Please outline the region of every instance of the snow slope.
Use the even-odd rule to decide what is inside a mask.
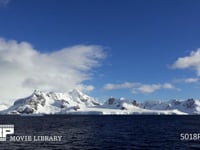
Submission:
[[[37,90],[35,90],[31,96],[15,101],[14,105],[7,109],[1,112],[1,113],[6,114],[52,114],[63,113],[69,111],[76,111],[83,108],[87,107],[96,106],[100,104],[93,99],[93,98],[86,95],[85,95],[76,89],[68,93],[62,93],[48,92],[44,92]]]
[[[7,109],[9,106],[10,105],[4,104],[0,104],[0,111]]]
[[[148,101],[140,104],[140,107],[145,109],[158,110],[178,110],[185,113],[190,114],[200,114],[200,100],[191,99],[183,100],[178,100],[174,99],[166,102],[160,101]]]
[[[148,101],[141,103],[139,103],[135,100],[120,98],[121,99],[110,98],[102,104],[98,103],[95,99],[89,96],[84,94],[78,90],[75,89],[67,93],[43,92],[36,89],[31,96],[22,99],[16,100],[14,104],[10,107],[6,109],[2,108],[0,114],[27,114],[31,115],[50,114],[162,114],[166,115],[171,114],[178,114],[182,115],[193,114],[200,114],[200,101],[192,99],[184,100],[171,100],[166,102],[160,101]]]
[[[170,114],[179,114],[184,115],[188,114],[184,112],[177,109],[155,109],[152,107],[148,109],[145,108],[143,103],[137,103],[137,101],[135,100],[130,100],[122,98],[118,99],[113,98],[109,98],[102,106],[102,107],[107,108],[119,110],[123,111],[124,114],[161,114],[165,115]],[[147,106],[151,106],[151,101],[149,101]],[[161,103],[157,105],[162,105],[162,103]]]

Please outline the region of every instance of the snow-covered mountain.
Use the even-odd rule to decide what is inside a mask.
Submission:
[[[4,104],[0,104],[0,111],[7,109],[9,106],[9,105],[2,103]]]
[[[8,108],[2,106],[2,109],[0,109],[0,114],[29,114],[33,115],[50,114],[167,114],[184,114],[182,115],[191,114],[200,114],[200,100],[189,99],[187,100],[181,100],[159,101],[148,101],[140,103],[135,100],[120,98],[121,99],[110,98],[102,104],[98,103],[95,99],[89,96],[84,94],[78,90],[75,89],[67,93],[43,92],[36,89],[31,96],[22,99],[16,100],[12,106]]]
[[[151,103],[151,101],[148,101],[143,103],[139,103],[135,100],[131,100],[122,98],[119,99],[111,98],[107,100],[102,106],[105,108],[115,109],[123,111],[123,114],[161,114],[165,115],[170,114],[188,114],[183,111],[181,111],[175,108],[167,109],[164,107],[162,107],[163,103],[165,103],[165,102],[161,102],[161,101],[155,104],[155,102]],[[152,105],[154,106],[156,107],[152,107]],[[157,106],[158,108],[158,109],[156,108]],[[146,107],[148,108],[145,108]]]
[[[21,99],[15,101],[13,105],[9,108],[1,112],[1,113],[6,114],[53,114],[70,112],[77,111],[80,109],[84,109],[86,107],[98,106],[99,104],[100,103],[96,102],[94,98],[90,97],[75,89],[75,90],[72,91],[68,93],[62,93],[48,92],[44,92],[37,90],[35,90],[31,96]]]
[[[158,110],[178,110],[185,113],[192,114],[200,114],[200,100],[190,99],[180,101],[182,100],[180,100],[174,99],[166,102],[162,101],[147,101],[145,102],[140,104],[140,107],[145,109]]]

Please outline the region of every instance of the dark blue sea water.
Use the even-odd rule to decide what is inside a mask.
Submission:
[[[7,140],[6,142],[0,142],[0,149],[6,150],[7,149],[40,149],[44,150],[59,149],[92,149],[114,149],[112,150],[121,149],[119,150],[126,149],[164,149],[168,150],[175,149],[200,149],[200,140],[180,140],[180,133],[200,133],[200,116],[167,116],[141,115],[119,116],[105,115],[107,116],[95,115],[58,115],[54,116],[37,116],[33,117],[11,116],[0,116],[0,124],[15,124],[15,136],[29,135],[33,136],[46,135],[59,135],[63,136],[62,140],[58,142],[47,141],[45,142],[36,142],[32,141],[22,142],[11,142]]]

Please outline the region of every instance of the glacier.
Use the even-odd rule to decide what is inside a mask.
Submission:
[[[138,102],[134,100],[122,98],[117,99],[115,98],[110,98],[103,103],[99,103],[96,99],[89,96],[76,89],[75,89],[67,93],[45,92],[44,91],[36,90],[28,97],[16,100],[12,106],[8,107],[7,105],[3,104],[0,105],[0,114],[3,115],[7,114],[12,115],[38,115],[73,114],[86,114],[109,115],[141,115],[143,114],[148,115],[196,115],[200,114],[200,100],[190,99],[184,100],[180,100],[174,99],[167,101],[161,101],[157,100],[153,101]]]

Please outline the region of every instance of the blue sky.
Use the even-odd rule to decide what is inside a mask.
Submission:
[[[32,52],[35,51],[40,55],[51,58],[41,60],[48,60],[37,64],[39,67],[43,63],[47,63],[56,59],[64,60],[59,63],[64,65],[66,61],[73,64],[73,60],[76,59],[76,54],[80,55],[80,62],[76,61],[75,69],[70,66],[72,71],[80,73],[76,80],[73,84],[72,89],[76,85],[82,89],[87,86],[90,95],[98,98],[101,100],[110,96],[131,98],[141,100],[150,100],[155,99],[168,100],[173,98],[184,99],[193,97],[199,98],[200,84],[199,86],[200,55],[198,49],[200,46],[200,1],[196,0],[135,0],[51,0],[0,0],[0,36],[3,41],[0,46],[4,45],[9,52],[10,40],[16,41],[13,47],[18,47],[20,53],[25,53],[21,50],[20,43],[24,42],[31,45],[21,46],[27,48]],[[12,81],[9,89],[14,86],[19,87],[18,94],[22,89],[30,91],[15,95],[20,96],[33,90],[33,88],[40,88],[39,83],[45,76],[29,74],[25,77],[20,76],[7,76],[6,72],[10,72],[14,74],[22,69],[12,70],[13,66],[9,65],[9,71],[6,69],[4,61],[0,59],[0,66],[6,80],[13,78],[21,82]],[[47,89],[52,86],[60,88],[65,85],[52,84],[46,81],[44,83]],[[60,59],[64,52],[71,54],[70,60],[74,57],[70,62],[64,58]],[[56,78],[56,74],[51,70],[57,70],[54,68],[50,68],[45,71]],[[63,73],[63,78],[62,82],[65,83],[65,79],[64,75],[68,74],[67,69],[63,72],[61,67],[59,71]],[[64,51],[61,55],[60,51],[67,47],[71,50]],[[18,61],[24,58],[24,54],[20,56]],[[35,75],[39,78],[28,78]],[[82,52],[82,49],[87,47],[88,49]],[[87,62],[92,62],[92,65],[88,65]],[[80,77],[82,72],[85,77]],[[9,91],[5,89],[5,93],[9,93]],[[45,73],[44,68],[49,68],[45,65],[43,69]],[[76,53],[72,52],[74,47]],[[86,66],[82,69],[80,65]],[[12,54],[8,53],[5,57]],[[5,88],[4,84],[1,89]],[[60,82],[61,77],[57,82]],[[55,64],[50,66],[56,66]]]

